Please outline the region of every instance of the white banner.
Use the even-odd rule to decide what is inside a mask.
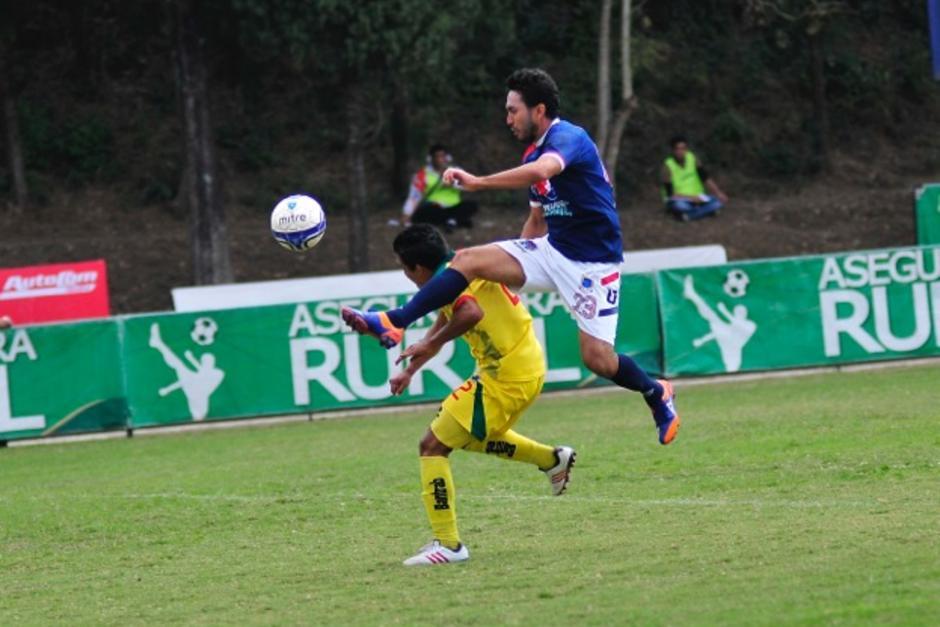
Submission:
[[[172,293],[175,310],[181,312],[205,311],[249,307],[394,294],[406,294],[415,292],[416,288],[399,270],[321,277],[207,286],[173,288]],[[644,273],[658,270],[719,265],[727,261],[725,248],[719,245],[707,245],[638,251],[625,253],[621,271],[626,274]]]

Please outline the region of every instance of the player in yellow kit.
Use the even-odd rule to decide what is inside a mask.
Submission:
[[[403,351],[399,360],[409,359],[408,368],[390,379],[392,393],[401,394],[410,384],[412,376],[448,342],[462,336],[467,341],[477,365],[477,373],[444,399],[438,414],[420,443],[422,497],[434,535],[433,541],[403,563],[407,565],[430,565],[460,562],[469,559],[468,549],[461,541],[457,530],[455,491],[448,456],[453,449],[462,449],[535,465],[548,476],[554,495],[560,495],[565,491],[576,455],[571,447],[552,447],[532,440],[514,431],[512,427],[541,391],[545,373],[545,359],[532,327],[532,318],[518,296],[501,284],[477,279],[451,304],[441,309],[435,322],[422,341],[412,345]],[[442,235],[432,227],[423,224],[410,227],[396,237],[393,247],[406,276],[420,287],[447,266],[452,255]]]

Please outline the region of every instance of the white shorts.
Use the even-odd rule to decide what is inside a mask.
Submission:
[[[569,259],[551,245],[546,236],[535,239],[521,239],[495,242],[522,265],[525,276],[524,291],[557,291],[567,305],[580,330],[611,345],[615,343],[619,308],[620,276],[620,263],[582,262]]]

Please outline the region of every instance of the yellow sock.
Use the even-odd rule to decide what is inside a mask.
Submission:
[[[445,546],[451,549],[456,549],[460,544],[456,521],[456,504],[454,484],[449,461],[446,457],[436,456],[422,457],[420,459],[420,471],[422,486],[422,498],[434,536],[438,540]]]
[[[465,448],[470,451],[495,455],[503,459],[513,460],[537,465],[540,469],[545,470],[554,466],[557,462],[554,452],[554,448],[532,440],[512,430],[509,430],[500,435],[482,442],[473,439]]]

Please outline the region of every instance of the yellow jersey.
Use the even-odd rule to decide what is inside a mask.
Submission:
[[[499,283],[477,279],[451,304],[441,309],[440,313],[448,318],[452,317],[454,309],[467,300],[473,299],[483,312],[484,316],[477,325],[463,335],[477,364],[479,374],[501,381],[525,381],[544,376],[546,368],[543,350],[535,335],[531,316],[518,295]]]

